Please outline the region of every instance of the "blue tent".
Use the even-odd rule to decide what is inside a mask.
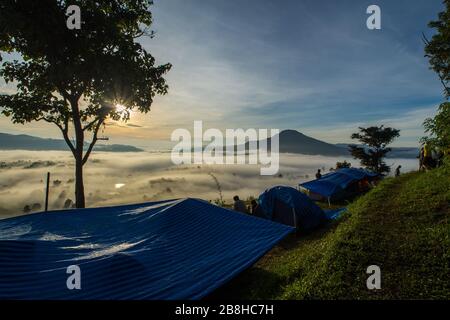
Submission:
[[[323,210],[304,194],[291,187],[285,186],[275,186],[264,191],[258,198],[258,203],[262,210],[264,218],[299,228],[301,230],[311,230],[327,220],[328,216]],[[337,212],[330,213],[330,217]]]
[[[325,198],[339,199],[345,197],[356,190],[350,190],[350,187],[365,179],[371,180],[379,175],[377,174],[363,169],[355,168],[342,168],[330,173],[323,175],[322,178],[300,184],[300,188],[307,191],[309,193],[315,195],[319,195]]]
[[[0,299],[198,299],[208,294],[254,263],[280,240],[293,230],[291,227],[228,210],[198,199],[183,199],[131,205],[59,211],[33,214],[0,220]],[[68,289],[67,283],[71,264],[78,266],[81,272],[81,289]]]

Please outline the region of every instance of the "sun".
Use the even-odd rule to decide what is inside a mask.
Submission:
[[[123,116],[128,115],[130,117],[134,114],[132,109],[122,104],[117,103],[116,105],[115,103],[115,111]]]
[[[120,113],[122,113],[126,111],[127,110],[126,106],[125,106],[121,104],[116,104],[115,107],[116,111]]]

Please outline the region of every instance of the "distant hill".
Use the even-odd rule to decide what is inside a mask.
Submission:
[[[310,155],[327,155],[331,156],[348,155],[348,151],[343,148],[337,146],[308,136],[295,130],[285,130],[280,132],[279,136],[280,146],[280,152],[298,153]]]
[[[348,144],[331,144],[308,136],[295,130],[284,130],[279,133],[279,151],[282,153],[292,153],[310,155],[337,156],[350,156],[348,149]],[[4,133],[0,133],[0,150],[56,150],[67,151],[68,147],[63,139],[46,139],[23,134],[17,135],[8,134]],[[117,144],[97,144],[94,150],[108,152],[139,152],[144,150],[133,146]],[[416,158],[418,154],[418,148],[400,147],[396,147],[388,154],[388,158]],[[271,142],[271,138],[267,138],[267,143],[270,149]],[[85,143],[86,149],[89,143]],[[248,148],[248,141],[245,146]]]
[[[408,158],[410,159],[417,158],[419,154],[419,149],[414,147],[391,147],[392,150],[388,153],[386,157],[389,158]],[[337,144],[335,145],[344,149],[348,149],[349,144],[345,144],[341,143],[342,144]]]
[[[66,142],[62,139],[46,139],[23,134],[17,135],[8,134],[4,133],[0,133],[0,150],[24,150],[43,151],[48,150],[61,151],[65,151],[69,150]],[[142,149],[128,145],[115,144],[107,145],[97,144],[93,149],[97,151],[114,152],[138,152],[143,151]],[[88,143],[85,143],[85,148],[88,148]]]
[[[350,156],[350,153],[348,149],[348,144],[331,144],[308,136],[298,131],[289,129],[290,130],[284,130],[279,133],[279,153],[292,153],[308,155],[339,156]],[[387,157],[390,158],[415,158],[418,154],[418,148],[400,147],[394,147]],[[267,138],[267,144],[270,148],[271,142],[271,138]],[[249,143],[246,143],[246,148],[248,148]]]
[[[339,156],[344,156],[349,154],[346,149],[305,135],[295,130],[284,130],[279,133],[279,153],[295,153],[309,155]],[[270,148],[272,138],[267,138],[267,144]],[[246,143],[246,147],[248,147],[249,143]]]

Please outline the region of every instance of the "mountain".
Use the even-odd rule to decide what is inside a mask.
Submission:
[[[15,135],[3,133],[0,133],[0,150],[48,150],[65,151],[69,150],[66,142],[62,139],[46,139],[28,135],[21,134],[19,135]],[[144,150],[133,146],[117,144],[107,145],[103,145],[99,144],[94,147],[94,150],[98,151],[117,152],[139,152]],[[88,143],[85,143],[85,148],[88,148]]]
[[[337,156],[350,156],[350,153],[348,149],[349,144],[339,143],[341,144],[331,144],[308,136],[295,130],[288,129],[280,132],[278,136],[279,138],[279,153],[292,153],[310,155]],[[393,147],[386,157],[391,158],[416,158],[418,154],[418,149],[410,147]],[[271,138],[267,138],[267,144],[270,148]],[[248,148],[249,143],[246,143],[246,147]]]
[[[328,155],[332,156],[347,155],[348,151],[335,145],[310,137],[299,132],[295,130],[285,130],[280,132],[279,137],[280,147],[279,145],[280,152],[298,153],[310,155]]]
[[[309,155],[339,156],[344,156],[349,154],[347,150],[344,148],[328,143],[322,141],[305,135],[295,130],[283,130],[278,134],[279,142],[279,153],[295,153]],[[270,148],[272,138],[267,138],[267,144]],[[248,147],[249,143],[246,143],[246,147]]]

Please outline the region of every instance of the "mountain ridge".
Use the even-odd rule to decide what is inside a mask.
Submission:
[[[333,144],[308,136],[296,130],[291,129],[283,130],[278,134],[279,142],[279,153],[289,153],[309,155],[336,156],[351,156],[348,147],[350,144],[341,143]],[[63,139],[42,138],[25,134],[20,134],[16,135],[5,133],[0,133],[0,150],[26,150],[37,151],[42,150],[67,151],[68,147]],[[108,152],[141,152],[145,150],[131,145],[113,144],[109,145],[97,144],[93,150]],[[418,154],[418,148],[406,147],[393,147],[386,157],[390,158],[416,158]],[[266,139],[268,148],[270,148],[272,137]],[[249,149],[249,142],[246,142],[245,147]],[[257,147],[261,141],[257,141],[256,143]],[[85,149],[89,145],[85,142]]]
[[[289,153],[309,155],[336,156],[351,156],[350,152],[348,148],[350,144],[343,143],[333,144],[308,136],[294,129],[282,130],[278,135],[279,141],[279,153]],[[408,147],[392,147],[387,156],[389,158],[416,158],[418,154],[418,148]],[[268,148],[270,148],[272,137],[266,139]],[[247,149],[249,146],[249,141],[245,145]],[[256,144],[259,147],[260,140]]]
[[[69,148],[64,140],[62,139],[42,138],[25,134],[19,134],[17,135],[4,133],[0,133],[0,150],[19,150],[42,151],[68,151]],[[145,150],[133,146],[118,144],[105,145],[99,144],[94,147],[95,151],[115,152],[140,152]],[[85,143],[84,148],[88,148],[88,143]]]

